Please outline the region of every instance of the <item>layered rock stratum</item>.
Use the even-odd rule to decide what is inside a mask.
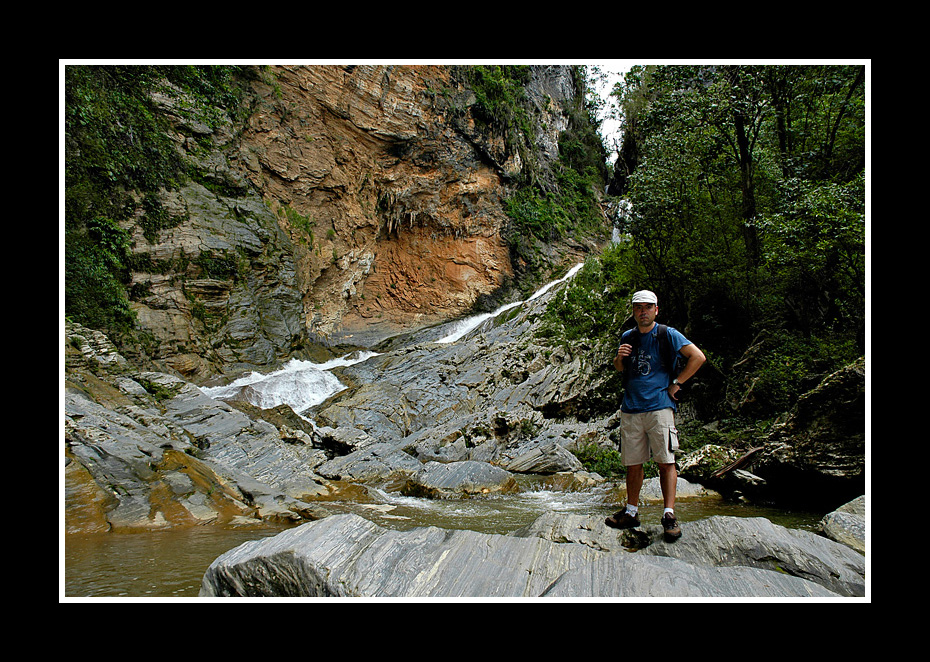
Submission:
[[[577,94],[569,66],[533,66],[525,89],[533,138],[476,118],[474,94],[455,67],[370,65],[354,66],[264,66],[249,83],[244,120],[225,117],[202,121],[193,101],[169,86],[155,98],[162,113],[171,117],[174,142],[197,176],[174,191],[162,190],[156,205],[140,205],[137,214],[123,223],[134,239],[133,305],[140,329],[151,338],[149,350],[157,365],[198,382],[301,355],[316,343],[366,346],[391,335],[465,315],[481,300],[504,299],[525,277],[536,276],[512,256],[505,203],[510,183],[532,165],[533,177],[542,176],[558,157],[558,135],[569,126],[568,109]],[[546,247],[547,263],[556,267],[587,247]],[[524,150],[532,140],[532,157]]]

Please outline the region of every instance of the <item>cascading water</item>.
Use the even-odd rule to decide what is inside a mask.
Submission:
[[[502,306],[493,312],[478,315],[467,318],[458,322],[453,325],[452,330],[447,336],[437,341],[439,343],[451,343],[463,337],[476,328],[483,322],[500,314],[525,302],[516,302]],[[559,279],[551,282],[541,288],[526,300],[528,301],[535,300],[557,285],[570,279],[583,267],[583,263],[579,263],[572,268],[566,275]]]
[[[630,235],[621,229],[622,226],[628,228],[633,218],[633,210],[632,205],[628,200],[622,199],[617,202],[610,205],[610,214],[614,219],[614,226],[612,230],[612,244],[618,244],[630,240]]]
[[[264,410],[286,403],[299,414],[308,408],[321,403],[346,387],[330,372],[332,368],[360,363],[378,354],[374,352],[361,351],[322,363],[299,360],[292,360],[279,370],[268,374],[253,372],[227,385],[200,389],[208,396],[215,399],[235,399],[244,400]],[[455,342],[476,328],[483,322],[523,303],[515,302],[501,307],[492,313],[476,315],[452,324],[449,334],[435,342],[445,344]],[[564,277],[546,284],[526,300],[531,301],[543,295],[553,287],[573,277],[583,267],[582,263],[575,265]]]
[[[321,364],[300,360],[292,360],[279,370],[268,374],[253,372],[225,386],[200,389],[208,396],[217,399],[236,399],[245,400],[263,409],[268,409],[283,404],[289,405],[295,412],[299,413],[312,406],[323,402],[331,396],[346,388],[330,370],[335,367],[352,365],[377,355],[373,352],[356,352]]]

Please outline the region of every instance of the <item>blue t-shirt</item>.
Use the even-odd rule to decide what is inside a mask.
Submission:
[[[621,407],[621,412],[638,413],[670,408],[677,410],[676,404],[667,391],[670,381],[668,371],[662,368],[660,353],[660,346],[657,334],[658,324],[647,334],[640,334],[638,329],[632,329],[624,333],[620,344],[629,343],[630,334],[636,333],[640,335],[640,342],[638,347],[630,357],[630,361],[626,369],[630,370]],[[677,354],[683,346],[692,343],[673,327],[667,327],[669,341]]]

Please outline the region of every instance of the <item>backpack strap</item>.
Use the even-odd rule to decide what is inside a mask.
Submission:
[[[632,357],[635,353],[638,347],[640,340],[639,334],[635,328],[621,334],[621,344],[624,344],[624,336],[632,347],[631,355],[622,359],[624,369],[621,375],[621,381],[624,388],[625,388],[629,380],[631,372]]]
[[[667,325],[661,324],[657,324],[657,337],[660,349],[660,360],[662,367],[669,375],[669,384],[678,375],[675,373],[676,359],[676,353],[672,347],[671,343],[668,336],[668,329]]]
[[[679,356],[678,352],[674,348],[668,336],[668,326],[659,324],[658,337],[660,343],[663,366],[668,371],[670,384],[679,374],[684,366],[685,359]]]
[[[674,364],[674,360],[672,356],[671,344],[668,337],[668,329],[667,325],[657,323],[657,337],[660,349],[660,361],[664,370],[671,372],[670,367]]]

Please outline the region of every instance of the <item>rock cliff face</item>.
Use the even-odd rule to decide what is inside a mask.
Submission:
[[[262,68],[250,83],[252,108],[245,123],[206,124],[193,119],[181,94],[158,97],[163,111],[174,118],[178,146],[199,174],[197,181],[161,196],[159,232],[142,232],[153,225],[142,211],[131,221],[138,265],[133,281],[134,305],[141,327],[153,336],[152,356],[187,378],[201,382],[218,373],[268,365],[308,347],[314,342],[366,345],[399,332],[461,316],[482,297],[502,295],[521,278],[505,237],[508,220],[503,208],[509,180],[523,171],[526,158],[502,132],[474,118],[475,95],[451,67],[367,65],[363,66],[287,66]],[[533,169],[545,171],[558,155],[557,137],[568,125],[567,107],[576,95],[569,67],[533,67],[527,90],[534,123]],[[568,249],[556,249],[553,261],[558,263]]]

